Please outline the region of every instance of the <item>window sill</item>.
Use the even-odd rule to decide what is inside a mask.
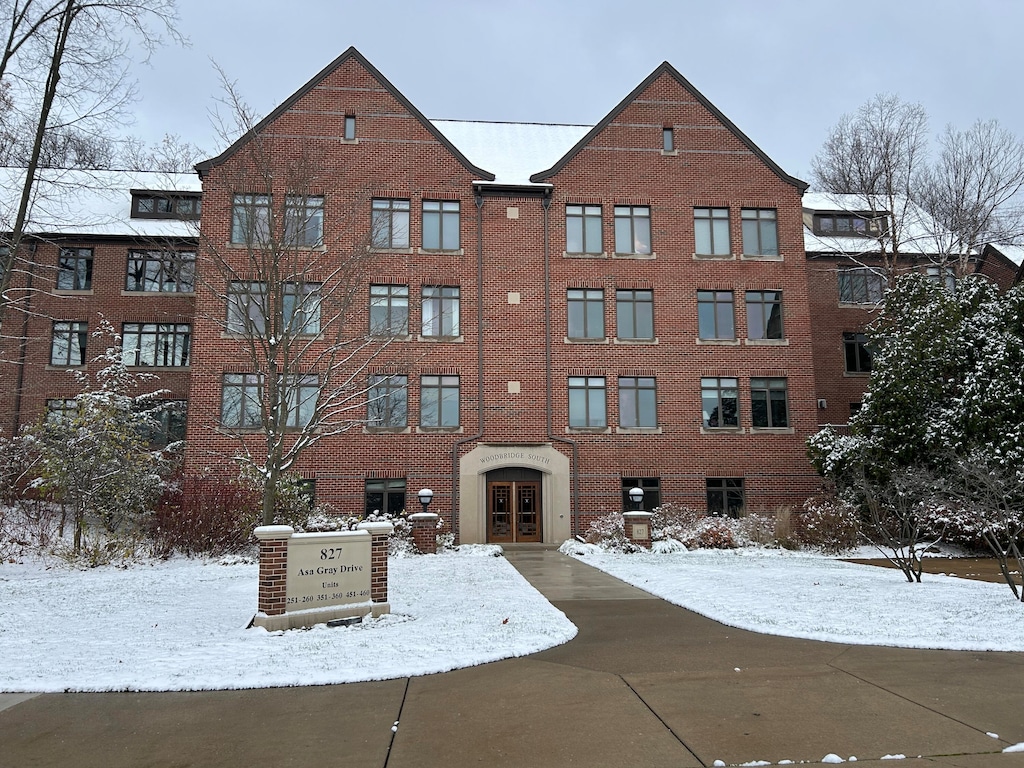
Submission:
[[[256,342],[264,339],[263,333],[256,333],[250,334],[243,331],[223,331],[219,334],[221,339],[229,339],[242,340],[251,339]],[[317,333],[297,334],[292,339],[300,339],[304,341],[323,340],[323,335],[321,331]]]
[[[615,434],[662,434],[662,427],[624,427],[620,426],[615,428]]]
[[[45,370],[59,371],[76,370],[84,370],[88,367],[86,364],[74,365],[57,365],[50,363],[45,366]]]
[[[597,338],[576,338],[564,337],[564,343],[569,344],[609,344],[611,340],[607,337]]]
[[[602,427],[565,427],[565,434],[611,434],[611,430],[608,426]]]
[[[869,371],[844,371],[843,378],[868,378],[872,372]]]
[[[261,434],[263,431],[262,427],[258,426],[250,427],[235,427],[222,424],[218,424],[217,430],[220,434],[231,435]]]
[[[669,150],[661,149],[661,156],[671,157],[675,157],[679,155],[679,150]]]
[[[409,426],[363,426],[363,434],[410,434],[411,430]]]
[[[881,301],[877,302],[866,302],[862,303],[850,302],[844,302],[840,301],[838,304],[839,308],[856,309],[877,309],[881,307]]]
[[[652,252],[648,254],[636,253],[626,253],[616,252],[612,254],[612,259],[652,260],[656,258],[656,253]]]
[[[692,253],[692,259],[698,261],[735,261],[737,257],[733,254],[702,254]]]
[[[444,343],[463,343],[465,338],[461,335],[455,336],[447,336],[417,335],[416,340],[421,342]]]
[[[750,434],[767,434],[790,435],[795,433],[794,427],[755,427],[750,427]]]
[[[338,141],[343,144],[355,145],[360,143],[360,138],[349,139],[343,138],[339,138]]]
[[[791,343],[787,337],[782,339],[745,339],[744,344],[751,346],[787,346]]]
[[[411,341],[413,338],[411,334],[374,334],[369,334],[370,338],[382,343],[384,342],[401,341],[399,342]]]
[[[163,296],[176,297],[195,298],[195,291],[184,292],[168,291],[156,291],[134,290],[125,290],[120,291],[122,296]]]
[[[659,344],[659,339],[656,337],[648,339],[641,338],[637,339],[629,338],[621,338],[617,337],[612,339],[612,343],[618,345],[629,345],[633,346],[640,345],[655,345]]]
[[[413,253],[412,247],[396,248],[387,248],[369,247],[368,250],[371,253],[390,254],[409,255]]]
[[[163,366],[129,365],[124,367],[129,371],[138,372],[157,370],[169,372],[186,372],[190,371],[190,366]]]
[[[53,293],[56,295],[78,296],[93,295],[94,292],[92,288],[86,289],[54,289]]]
[[[700,428],[701,434],[708,435],[713,435],[717,434],[722,435],[726,435],[730,434],[737,435],[744,434],[743,428],[739,427],[707,427],[702,424]]]
[[[755,254],[740,254],[740,261],[762,261],[783,262],[784,260],[783,255]]]
[[[703,339],[698,337],[695,341],[696,345],[719,346],[740,346],[740,339]]]
[[[238,251],[246,251],[256,253],[276,252],[285,253],[297,253],[301,252],[318,253],[327,253],[327,247],[323,244],[313,245],[291,244],[291,245],[268,243],[264,245],[259,243],[248,243],[244,242],[238,243],[228,241],[225,245],[226,248]]]
[[[461,425],[454,427],[434,427],[416,426],[416,434],[463,434],[464,430]]]
[[[577,253],[563,252],[563,258],[578,259],[607,259],[609,255],[605,252],[595,253]]]
[[[464,256],[464,249],[461,248],[457,249],[429,249],[421,247],[416,249],[416,253],[420,255],[447,255]]]

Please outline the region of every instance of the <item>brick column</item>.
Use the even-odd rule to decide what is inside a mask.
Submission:
[[[357,525],[358,530],[368,531],[371,536],[371,600],[375,603],[388,603],[388,540],[395,527],[390,523],[384,522],[362,522]]]
[[[256,527],[254,534],[259,541],[259,574],[258,611],[270,616],[285,614],[286,597],[287,557],[288,542],[294,531],[293,527],[277,525]]]
[[[637,545],[649,549],[652,547],[650,524],[651,513],[643,511],[623,513],[625,533],[628,540]]]
[[[408,519],[413,525],[413,539],[416,549],[423,554],[436,554],[437,521],[440,517],[435,513],[421,512],[408,515]]]

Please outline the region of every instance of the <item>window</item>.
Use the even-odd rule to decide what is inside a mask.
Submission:
[[[663,151],[668,152],[674,151],[674,137],[673,128],[669,127],[665,127],[662,132],[663,134]]]
[[[421,312],[422,316],[421,329],[422,336],[429,337],[458,337],[460,333],[460,289],[455,287],[423,286]]]
[[[56,288],[60,290],[87,290],[91,289],[93,266],[93,250],[89,248],[62,248],[59,255]]]
[[[779,256],[777,230],[777,212],[773,209],[742,209],[741,214],[743,253],[749,255]]]
[[[54,423],[77,416],[79,412],[79,401],[75,398],[65,398],[63,399],[47,399],[45,419],[48,423]]]
[[[887,229],[885,216],[879,216],[868,213],[856,214],[845,213],[841,214],[814,214],[814,229],[815,233],[828,236],[845,237],[881,237]]]
[[[716,428],[727,427],[738,427],[738,387],[736,378],[708,377],[701,379],[702,397],[702,422],[705,427]]]
[[[855,304],[879,304],[882,300],[883,293],[887,285],[885,277],[869,268],[851,268],[838,271],[839,299],[840,303]]]
[[[726,516],[737,518],[742,514],[745,506],[744,478],[706,478],[706,485],[708,514],[718,516]]]
[[[369,379],[368,400],[368,425],[372,427],[403,428],[407,425],[407,401],[408,379],[406,375],[371,375]]]
[[[568,382],[569,408],[569,427],[574,428],[603,428],[607,426],[606,409],[606,393],[604,377],[569,377]]]
[[[422,247],[427,250],[458,250],[460,246],[460,203],[456,201],[423,201],[423,224]]]
[[[286,407],[285,427],[293,429],[300,429],[308,426],[315,414],[316,405],[319,393],[319,381],[317,375],[289,375],[280,377],[279,386],[283,390],[283,396]]]
[[[787,388],[787,378],[750,378],[751,394],[752,425],[756,427],[769,428],[788,428]]]
[[[566,252],[574,254],[600,254],[603,250],[602,227],[602,211],[601,206],[591,205],[566,205]]]
[[[356,139],[356,117],[353,115],[346,115],[344,123],[344,139],[347,141],[352,141]]]
[[[365,481],[365,514],[381,513],[396,516],[404,512],[405,506],[406,480],[402,479],[369,479]]]
[[[447,428],[459,426],[459,376],[434,376],[421,376],[420,426],[430,428]]]
[[[324,198],[320,196],[289,195],[286,199],[285,208],[285,246],[316,247],[323,245],[323,212]]]
[[[955,290],[955,270],[951,267],[944,267],[933,265],[926,267],[926,275],[929,280],[941,285],[947,290],[951,292]]]
[[[221,424],[225,427],[235,429],[252,429],[260,427],[262,423],[262,404],[261,393],[262,377],[258,374],[224,374],[222,378],[222,395]]]
[[[270,199],[269,195],[245,194],[233,196],[231,243],[248,245],[254,247],[268,244],[270,234]]]
[[[266,329],[268,297],[266,282],[231,281],[228,288],[227,307],[227,332],[242,334],[264,334]],[[287,282],[282,285],[282,325],[279,335],[314,335],[320,333],[320,284]]]
[[[568,321],[567,336],[571,339],[605,339],[604,318],[604,294],[602,289],[567,289],[567,315]]]
[[[735,339],[733,296],[733,291],[697,291],[698,317],[698,337],[703,340],[730,340]]]
[[[782,291],[747,291],[745,295],[747,315],[747,333],[748,339],[767,339],[778,340],[784,338],[782,320]]]
[[[615,239],[615,252],[621,254],[652,254],[651,237],[650,208],[646,206],[615,206],[614,211]]]
[[[695,251],[696,255],[713,256],[727,256],[731,254],[729,223],[729,208],[694,208]]]
[[[395,199],[373,199],[371,205],[371,247],[382,249],[404,249],[409,247],[410,201]]]
[[[377,336],[408,336],[408,303],[409,291],[408,286],[400,285],[370,285],[370,334]]]
[[[862,402],[850,402],[849,405],[849,417],[852,418],[858,414],[861,411],[863,404]]]
[[[618,381],[619,391],[619,426],[625,428],[657,428],[656,390],[656,381],[654,377],[619,377]]]
[[[128,366],[167,367],[182,367],[189,364],[191,324],[159,323],[125,323],[122,332],[122,356],[124,364]]]
[[[649,290],[616,290],[616,334],[619,339],[638,339],[654,340],[653,317],[653,292]]]
[[[145,436],[149,444],[155,447],[165,447],[171,443],[184,440],[186,435],[187,401],[181,400],[158,401],[150,414],[152,422],[146,432]]]
[[[190,293],[194,291],[196,253],[190,252],[141,251],[130,251],[128,255],[125,290],[129,291]]]
[[[872,358],[868,346],[868,337],[862,333],[845,332],[843,335],[846,365],[846,373],[866,373],[872,371]]]
[[[53,323],[50,364],[54,366],[79,366],[85,364],[88,333],[88,324],[84,322],[72,322],[58,321]]]
[[[173,194],[133,193],[132,207],[131,214],[132,218],[151,218],[197,220],[201,217],[201,198],[199,194]]]
[[[660,479],[656,477],[621,477],[622,490],[623,510],[634,511],[636,506],[629,498],[628,493],[633,487],[638,487],[644,490],[644,496],[642,504],[643,511],[652,512],[661,505],[660,494]]]

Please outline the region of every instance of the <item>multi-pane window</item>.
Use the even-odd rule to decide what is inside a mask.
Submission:
[[[872,371],[872,357],[868,345],[868,339],[865,333],[844,332],[843,336],[846,366],[845,370],[849,373],[866,373]]]
[[[404,375],[392,375],[378,374],[369,376],[367,417],[368,427],[403,427],[407,426],[408,406],[408,378]]]
[[[146,251],[130,251],[128,255],[125,289],[129,291],[190,293],[194,291],[196,254],[191,252]]]
[[[408,312],[409,290],[407,285],[370,285],[370,334],[378,336],[408,336]]]
[[[422,296],[421,311],[422,315],[421,334],[426,337],[457,337],[460,333],[460,289],[456,287],[430,286],[422,286]]]
[[[189,356],[191,329],[191,324],[161,323],[124,323],[122,333],[122,354],[124,364],[130,366],[163,367],[181,367],[189,364]]]
[[[285,242],[287,246],[317,247],[323,244],[323,214],[324,198],[320,196],[288,195],[285,201]]]
[[[771,339],[776,340],[784,338],[782,319],[782,291],[747,291],[745,295],[747,314],[748,339]]]
[[[656,387],[656,381],[654,377],[619,377],[618,381],[619,391],[619,426],[626,428],[657,428]]]
[[[602,228],[602,211],[601,206],[593,205],[566,205],[566,252],[576,254],[582,253],[593,254],[601,254],[603,249]]]
[[[410,201],[398,199],[373,199],[371,205],[371,244],[373,248],[388,249],[404,249],[409,247]]]
[[[284,389],[283,398],[286,406],[285,427],[293,429],[299,429],[307,426],[313,418],[319,393],[319,381],[317,375],[290,375],[279,377],[279,388]]]
[[[753,427],[776,428],[789,427],[787,401],[787,378],[751,378],[750,382],[751,390],[751,407],[752,423]]]
[[[646,206],[614,206],[615,252],[622,254],[651,254],[651,235],[650,208]]]
[[[79,401],[75,398],[63,398],[59,399],[46,399],[46,413],[45,418],[48,423],[55,423],[64,420],[73,418],[78,415],[80,407]]]
[[[886,277],[869,268],[859,267],[841,270],[837,273],[838,277],[839,297],[840,303],[857,304],[881,304],[883,294],[887,284]]]
[[[261,398],[262,376],[258,374],[223,374],[222,382],[221,424],[225,427],[235,429],[257,429],[262,423],[262,407]]]
[[[568,321],[567,336],[571,339],[605,339],[604,316],[604,291],[599,289],[567,289],[567,315]]]
[[[700,339],[711,340],[730,340],[735,339],[735,331],[733,297],[733,291],[697,291],[698,317],[698,335]]]
[[[231,333],[252,334],[263,334],[266,329],[268,310],[267,283],[262,282],[231,281],[228,288],[227,305],[227,331]],[[320,332],[320,284],[287,282],[282,285],[282,319],[281,335],[314,335]]]
[[[423,221],[422,248],[429,250],[458,250],[460,246],[460,203],[456,201],[423,201],[422,216]]]
[[[729,223],[729,208],[694,208],[695,253],[699,255],[712,256],[727,256],[731,253]]]
[[[85,364],[88,333],[88,324],[84,322],[76,322],[58,321],[53,323],[50,364],[54,366],[79,366]]]
[[[150,413],[150,423],[146,431],[145,437],[148,443],[155,447],[166,447],[168,444],[184,440],[186,435],[187,401],[181,400],[168,400],[157,403]]]
[[[569,377],[568,382],[569,412],[569,426],[575,428],[602,428],[607,426],[606,405],[606,389],[604,377]]]
[[[199,194],[160,195],[151,194],[137,194],[133,196],[132,218],[153,218],[199,220],[201,213],[201,198]]]
[[[777,212],[773,209],[743,209],[741,213],[743,253],[749,255],[777,256],[779,254],[777,228]]]
[[[706,489],[708,514],[718,516],[727,516],[737,518],[742,514],[745,506],[744,478],[706,478]]]
[[[270,235],[270,199],[269,195],[247,194],[238,194],[233,196],[231,243],[248,245],[254,247],[266,245],[269,241]]]
[[[653,317],[653,292],[649,290],[631,290],[621,289],[616,291],[616,334],[619,339],[642,339],[649,340],[654,338]]]
[[[621,477],[622,487],[623,510],[634,511],[637,505],[629,499],[629,491],[636,486],[644,491],[642,506],[643,511],[652,512],[661,505],[660,494],[660,477]]]
[[[945,267],[934,265],[926,267],[926,275],[929,280],[941,285],[948,291],[955,291],[955,270],[951,267]]]
[[[405,509],[406,479],[369,479],[365,481],[365,514],[381,513],[396,516],[401,514]]]
[[[62,248],[59,254],[56,286],[57,290],[87,290],[91,289],[93,266],[93,248]]]
[[[885,217],[868,214],[815,214],[814,219],[814,227],[816,233],[828,236],[845,237],[880,237],[885,231],[887,226]]]
[[[738,386],[736,378],[716,377],[706,377],[701,379],[702,413],[702,422],[705,427],[737,427],[739,423],[738,404]]]
[[[459,377],[447,375],[440,376],[426,375],[421,377],[420,425],[424,427],[459,427]]]

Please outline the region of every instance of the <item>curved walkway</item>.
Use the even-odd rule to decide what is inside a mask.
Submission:
[[[0,762],[4,766],[303,766],[359,768],[415,768],[477,766],[678,768],[788,761],[817,763],[831,753],[869,767],[1024,768],[1024,753],[1001,754],[1001,749],[1024,740],[1024,654],[929,651],[841,645],[761,635],[729,628],[667,603],[552,550],[524,549],[507,551],[507,559],[579,627],[579,636],[569,643],[532,656],[427,677],[325,687],[161,694],[74,694],[0,698]],[[877,760],[884,755],[906,755],[905,761]]]

